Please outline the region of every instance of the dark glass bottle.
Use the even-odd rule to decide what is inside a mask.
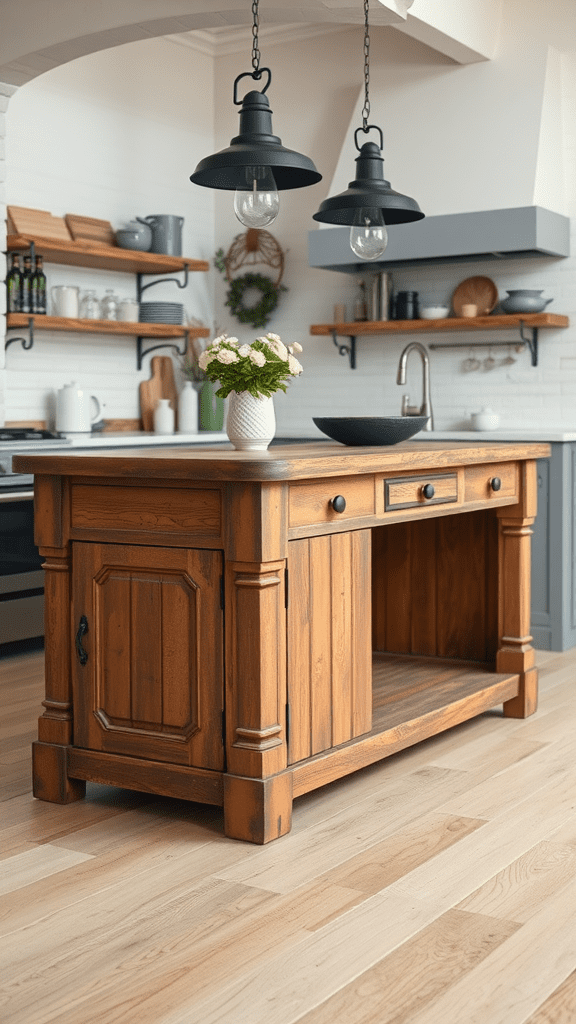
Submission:
[[[7,313],[20,312],[21,308],[21,283],[22,273],[20,267],[20,259],[18,253],[11,253],[11,264],[6,278],[7,294]]]
[[[20,296],[20,311],[24,313],[32,313],[31,296],[31,289],[32,273],[31,258],[30,254],[25,254],[23,260],[24,265],[21,279]]]
[[[46,277],[43,271],[43,259],[42,255],[37,255],[35,267],[31,282],[31,312],[37,314],[46,314],[47,310],[46,285]]]

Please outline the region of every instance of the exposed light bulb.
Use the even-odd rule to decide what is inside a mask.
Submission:
[[[239,221],[249,228],[261,228],[273,222],[279,214],[279,196],[270,166],[246,167],[246,183],[243,187],[236,190],[234,200],[234,212]]]
[[[370,261],[379,258],[384,252],[388,243],[388,235],[384,221],[382,210],[378,208],[359,208],[355,214],[354,223],[350,230],[350,246],[353,252],[361,259]]]

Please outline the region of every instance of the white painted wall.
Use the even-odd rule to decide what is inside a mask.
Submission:
[[[214,252],[214,206],[212,192],[193,199],[189,176],[198,159],[213,146],[213,58],[160,39],[115,48],[74,61],[26,84],[11,98],[7,113],[7,168],[6,195],[9,204],[48,210],[57,216],[73,213],[107,219],[117,228],[137,215],[175,214],[185,216],[183,253],[208,260]],[[37,333],[34,349],[27,352],[15,344],[6,351],[5,416],[7,421],[53,418],[55,391],[72,378],[105,401],[105,418],[139,417],[138,382],[149,376],[149,357],[140,373],[136,371],[136,339],[93,335]],[[67,283],[96,288],[99,297],[112,286],[120,297],[135,297],[136,281],[132,275],[107,273],[47,264],[48,285]],[[212,318],[213,298],[212,275],[192,274],[190,286],[182,291],[167,283],[146,291],[145,298],[183,302],[188,312],[209,324]]]
[[[214,60],[214,77],[210,58],[160,40],[126,46],[74,62],[23,87],[9,105],[7,194],[11,203],[109,218],[114,223],[137,212],[179,212],[187,218],[186,252],[209,258],[243,229],[233,216],[232,196],[190,186],[187,177],[202,155],[227,145],[239,126],[232,100],[233,77],[249,68],[249,53]],[[372,32],[373,117],[384,128],[386,169],[394,187],[416,197],[427,214],[524,205],[550,198],[546,204],[576,219],[576,7],[571,0],[551,0],[544,12],[537,0],[507,0],[500,44],[492,61],[460,67],[428,47],[388,28]],[[394,384],[402,341],[390,337],[359,340],[357,370],[351,372],[328,338],[310,338],[309,324],[330,321],[334,302],[354,300],[353,278],[307,267],[307,234],[321,199],[355,174],[350,127],[354,127],[362,62],[362,32],[356,28],[263,48],[262,63],[274,69],[270,95],[275,130],[286,145],[311,155],[325,179],[312,188],[282,193],[281,215],[271,230],[288,254],[284,281],[290,290],[268,328],[304,345],[304,374],[276,404],[279,430],[313,431],[311,417],[326,412],[389,414],[399,411],[401,389]],[[507,287],[540,287],[555,298],[550,310],[570,314],[575,326],[565,331],[541,332],[541,365],[533,370],[527,354],[512,353],[517,362],[486,372],[462,373],[464,352],[439,351],[432,354],[432,385],[437,427],[461,426],[472,411],[488,403],[500,411],[504,423],[542,423],[573,427],[576,420],[576,258],[566,259],[454,265],[395,274],[396,288],[416,288],[425,298],[448,299],[461,279],[478,273],[491,276],[504,297]],[[73,359],[107,404],[106,416],[137,415],[137,382],[133,342],[63,338],[43,339],[30,354],[11,346],[7,355],[7,419],[39,418],[50,392],[68,378]],[[210,278],[215,280],[214,318],[219,330],[251,338],[227,312],[223,278],[215,272],[195,284],[194,312],[208,320],[211,314]],[[416,367],[409,366],[409,388],[415,400],[421,383]],[[495,333],[464,337],[495,342],[512,338]],[[51,280],[70,280],[69,272],[51,267]],[[507,350],[493,350],[499,364]],[[428,336],[429,342],[446,340],[446,335]]]
[[[372,32],[371,92],[372,118],[384,128],[386,170],[393,187],[416,198],[428,215],[540,203],[571,217],[576,217],[575,147],[576,59],[576,9],[561,0],[547,6],[545,20],[540,4],[508,2],[500,42],[493,62],[459,66],[425,46],[387,30]],[[353,130],[361,124],[361,36],[353,32],[331,37],[329,47],[299,45],[297,62],[287,50],[272,49],[262,57],[275,71],[270,93],[276,131],[287,145],[296,145],[314,158],[325,179],[314,188],[282,194],[282,212],[272,231],[288,251],[285,283],[291,288],[270,326],[286,340],[303,343],[305,373],[276,404],[279,431],[291,429],[315,433],[312,416],[330,413],[398,414],[402,390],[396,386],[396,369],[405,338],[359,339],[357,371],[349,371],[347,360],[338,356],[330,338],[307,337],[308,324],[330,322],[334,301],[346,301],[351,310],[356,289],[352,276],[306,268],[306,234],[314,225],[309,218],[324,197],[344,189],[355,174]],[[542,288],[555,299],[549,310],[568,314],[574,323],[568,330],[540,332],[540,366],[532,368],[528,353],[494,346],[495,369],[464,374],[461,366],[469,351],[445,350],[432,352],[432,388],[437,427],[465,426],[472,412],[489,403],[500,412],[503,424],[552,424],[572,427],[576,421],[576,258],[569,259],[455,264],[394,274],[396,290],[417,289],[424,300],[449,301],[456,286],[466,277],[478,274],[491,276],[504,299],[507,289],[522,287]],[[237,131],[225,78],[228,67],[220,63],[216,93],[221,146]],[[226,249],[237,230],[227,198],[217,197],[217,237]],[[482,335],[427,335],[430,343],[450,340],[505,342],[516,340],[511,334],[486,332]],[[223,308],[224,288],[220,280],[217,295],[222,312],[220,326],[246,338]],[[409,368],[409,387],[414,401],[420,396],[421,376],[417,363]],[[315,101],[304,106],[306,89]],[[295,117],[305,109],[294,132]],[[490,351],[478,348],[482,360]],[[502,363],[509,354],[515,363]]]

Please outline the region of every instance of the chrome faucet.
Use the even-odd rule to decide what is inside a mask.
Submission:
[[[421,356],[423,368],[423,388],[422,403],[420,407],[410,405],[410,395],[403,394],[401,412],[401,416],[429,416],[428,421],[422,429],[429,432],[434,429],[433,415],[430,388],[430,364],[427,349],[421,344],[417,342],[411,342],[406,346],[401,355],[397,375],[397,385],[404,385],[406,381],[406,368],[408,355],[413,350],[417,351]]]

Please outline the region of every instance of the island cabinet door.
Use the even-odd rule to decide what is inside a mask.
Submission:
[[[187,766],[219,769],[223,767],[222,724],[223,700],[223,615],[221,607],[222,555],[220,551],[78,543],[73,551],[74,719],[74,746],[114,754],[128,755]]]
[[[289,763],[294,763],[370,731],[372,723],[371,567],[371,530],[362,530],[290,541],[288,557],[288,580],[289,594],[287,616],[288,640]]]

